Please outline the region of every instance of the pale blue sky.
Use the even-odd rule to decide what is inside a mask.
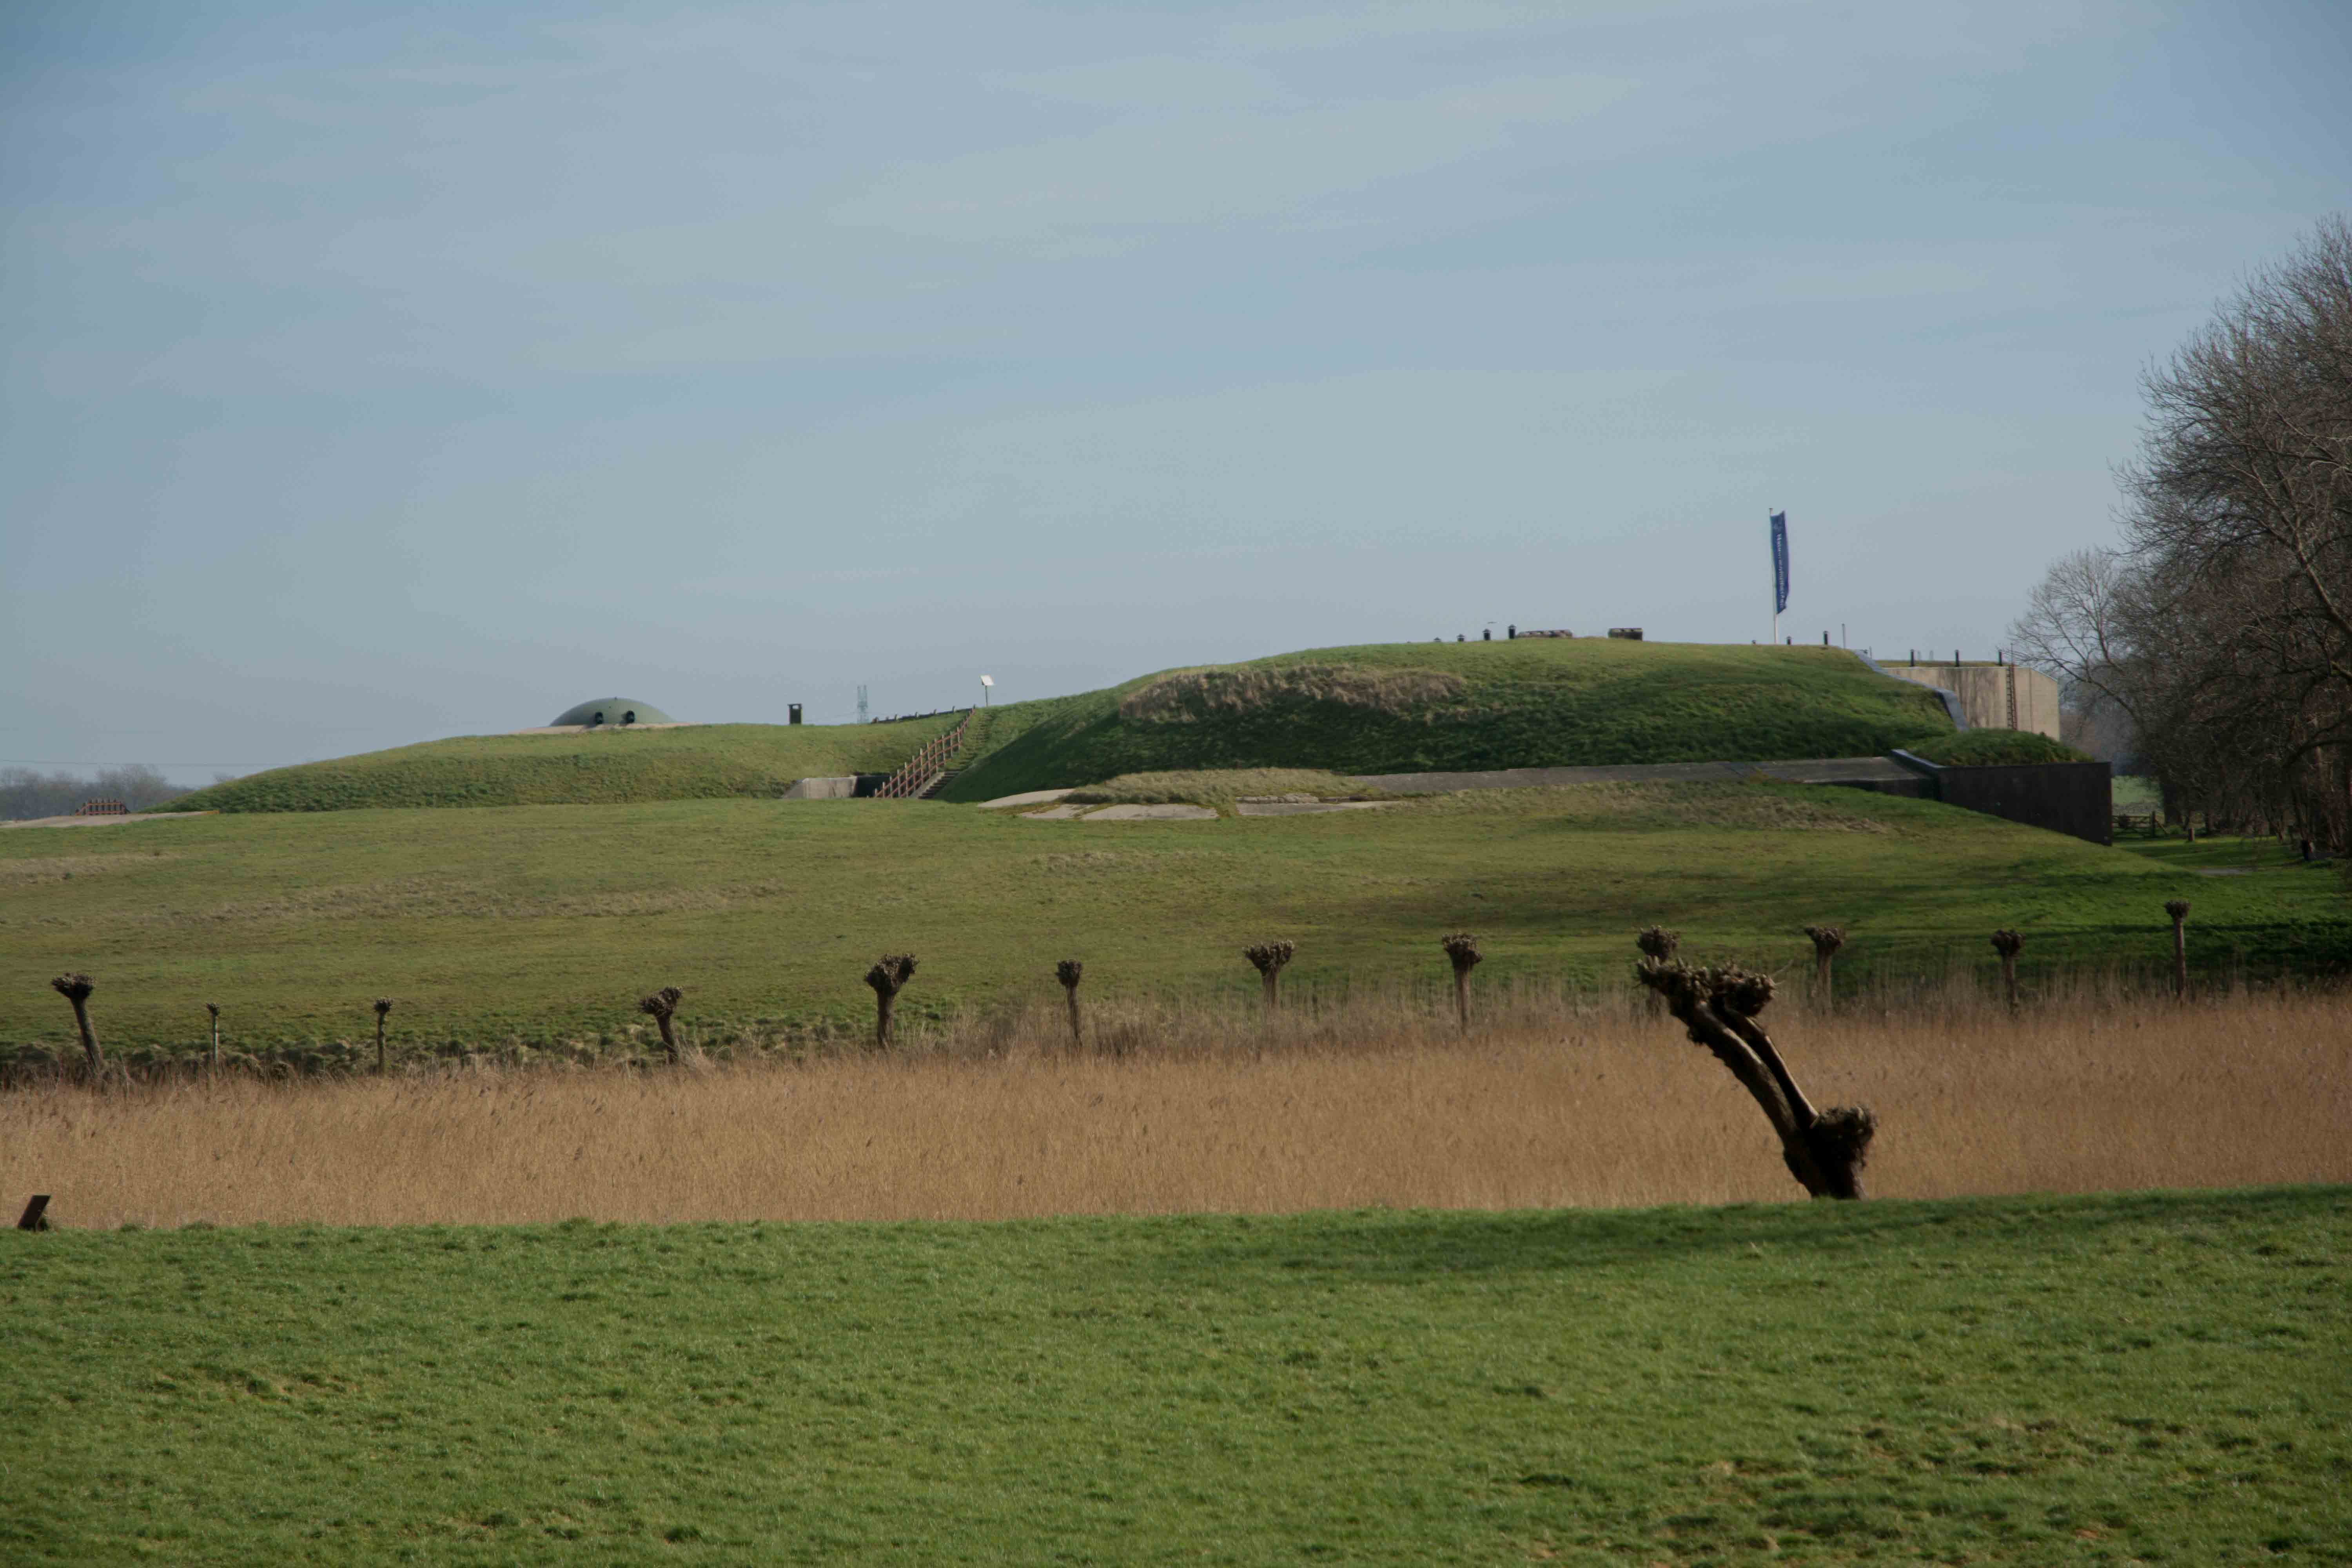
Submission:
[[[1768,508],[1790,512],[1796,586],[1784,632],[1988,654],[2050,557],[2111,535],[2112,475],[2138,426],[2137,378],[2253,266],[2352,197],[2352,8],[2339,4],[1643,5],[623,6],[19,4],[0,14],[0,308],[8,351],[0,395],[0,764],[161,763],[179,778],[542,721],[576,700],[620,691],[698,720],[847,719],[861,680],[881,711],[969,701],[984,669],[1009,700],[1307,646],[1542,626],[1743,642],[1766,631]]]

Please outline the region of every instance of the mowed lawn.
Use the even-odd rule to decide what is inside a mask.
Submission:
[[[9,1233],[1,1238],[0,1557],[23,1563],[2346,1563],[2352,1550],[2352,1189],[2299,1188],[2223,1193],[1559,1213],[1368,1213],[1013,1223]]]
[[[707,1043],[794,1020],[868,1016],[863,973],[878,952],[913,951],[921,967],[899,1003],[902,1017],[1054,988],[1056,959],[1085,959],[1089,995],[1108,998],[1178,986],[1255,991],[1241,946],[1272,936],[1298,942],[1286,990],[1442,981],[1441,934],[1476,931],[1488,956],[1478,982],[1624,975],[1636,927],[1656,921],[1683,931],[1685,956],[1735,953],[1781,966],[1810,963],[1802,924],[1833,921],[1851,932],[1841,972],[1852,979],[1994,963],[1986,933],[2006,925],[2025,932],[2028,977],[2059,963],[2169,963],[2168,898],[2191,899],[2190,958],[2203,974],[2341,969],[2352,946],[2344,886],[2331,869],[2284,866],[2273,847],[2250,875],[2219,877],[1937,805],[1824,788],[1757,784],[1606,785],[1462,795],[1337,816],[1165,823],[1034,822],[940,803],[688,801],[614,805],[228,816],[85,829],[0,831],[0,1045],[71,1042],[71,1016],[47,982],[62,970],[91,973],[100,1035],[112,1046],[193,1045],[215,1000],[231,1047],[373,1037],[372,997],[392,996],[394,1046],[609,1037],[642,1024],[634,1001],[664,984],[687,988],[680,1020]]]

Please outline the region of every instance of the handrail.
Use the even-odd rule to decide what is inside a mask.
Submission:
[[[875,798],[907,798],[919,794],[942,770],[945,760],[959,749],[976,710],[967,708],[963,718],[952,730],[924,743],[908,762],[890,775],[875,792]]]

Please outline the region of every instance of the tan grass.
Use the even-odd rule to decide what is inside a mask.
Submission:
[[[1019,1016],[965,1020],[894,1054],[659,1070],[471,1071],[290,1082],[181,1080],[92,1094],[59,1084],[0,1095],[0,1196],[51,1192],[60,1224],[330,1223],[992,1218],[1072,1213],[1265,1212],[1379,1205],[1484,1208],[1796,1199],[1762,1118],[1714,1061],[1625,997],[1584,1000],[1499,985],[1480,991],[1477,1028],[1462,1037],[1441,994],[1360,998],[1262,1020],[1247,1009],[1090,1008],[1090,1053],[1072,1055],[1056,996]],[[1882,1130],[1869,1173],[1874,1195],[1915,1196],[2352,1180],[2352,1005],[2342,997],[2236,996],[2179,1008],[2085,996],[2011,1019],[1970,999],[1776,1020],[1790,1064],[1816,1100],[1874,1106]]]

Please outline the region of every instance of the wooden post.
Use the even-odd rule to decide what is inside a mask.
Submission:
[[[2177,1001],[2185,1001],[2188,995],[2189,983],[2185,944],[2185,922],[2190,909],[2189,900],[2174,900],[2167,902],[2165,909],[2172,922],[2175,993]]]
[[[45,1214],[51,1194],[37,1194],[32,1196],[16,1226],[17,1229],[25,1231],[45,1231],[51,1228]]]
[[[1083,1049],[1084,1042],[1078,989],[1084,968],[1082,962],[1075,959],[1065,959],[1056,963],[1056,978],[1066,990],[1070,1026],[1074,1049]]]

